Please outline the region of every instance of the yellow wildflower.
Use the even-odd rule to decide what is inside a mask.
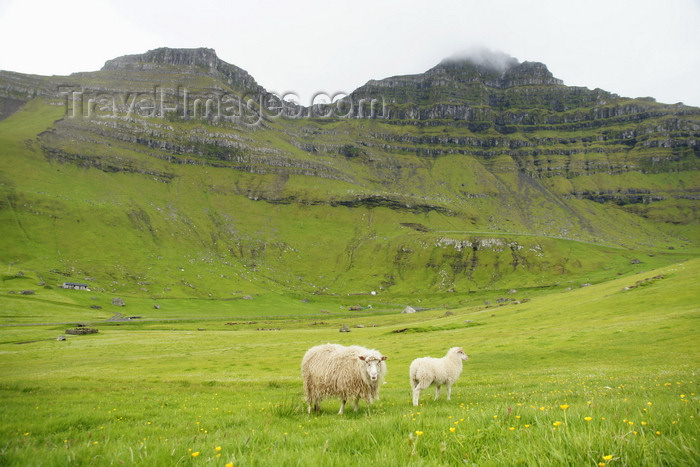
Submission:
[[[612,460],[613,456],[614,455],[605,455],[601,457],[606,461],[608,461]]]
[[[562,404],[564,405],[560,405],[560,408],[563,410],[565,410],[569,408],[569,405],[567,404]]]
[[[592,419],[592,417],[588,416],[583,418],[585,419],[583,420],[587,421],[591,421]]]
[[[200,452],[198,451],[197,452],[193,452],[191,455],[193,456],[191,457],[196,457],[200,455]]]

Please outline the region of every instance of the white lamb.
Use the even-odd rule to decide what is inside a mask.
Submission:
[[[377,351],[358,346],[344,346],[337,344],[326,344],[313,347],[307,351],[303,358],[301,367],[305,394],[308,405],[308,412],[320,410],[320,402],[327,397],[338,397],[342,400],[338,414],[343,414],[345,404],[348,399],[354,399],[354,410],[358,412],[358,403],[361,398],[365,400],[370,404],[379,398],[379,389],[387,370],[385,360],[388,358]]]
[[[447,400],[451,399],[451,387],[458,378],[462,371],[463,364],[468,358],[461,347],[452,347],[443,358],[424,357],[415,359],[410,366],[410,379],[413,395],[413,405],[418,406],[421,391],[427,388],[432,384],[436,385],[436,391],[435,400],[439,398],[441,386],[446,384],[447,390]]]

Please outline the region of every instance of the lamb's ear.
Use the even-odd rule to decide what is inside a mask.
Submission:
[[[382,361],[387,360],[388,357],[383,355],[382,355],[381,359]]]
[[[366,356],[362,355],[361,356],[360,354],[359,359],[364,361],[366,360]]]

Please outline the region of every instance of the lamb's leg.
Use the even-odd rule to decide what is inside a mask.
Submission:
[[[446,387],[447,389],[447,400],[449,401],[451,398],[451,384],[448,383]]]
[[[418,406],[419,404],[419,399],[421,390],[420,388],[416,386],[413,390],[413,406]]]
[[[354,404],[354,411],[357,412],[358,412],[359,408],[359,399],[355,399]]]
[[[343,400],[345,399],[341,400],[340,410],[339,410],[338,414],[341,415],[343,414],[344,408],[346,401],[347,400]]]
[[[436,391],[435,400],[437,400],[440,394],[441,386],[439,385],[436,386]]]

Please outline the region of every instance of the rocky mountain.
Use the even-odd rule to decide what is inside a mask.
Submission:
[[[372,80],[336,103],[302,108],[266,91],[247,72],[218,58],[212,49],[161,49],[109,60],[100,71],[48,77],[0,71],[0,146],[2,150],[0,214],[6,238],[0,246],[0,262],[58,277],[93,278],[106,290],[125,290],[137,293],[220,296],[245,287],[336,293],[377,290],[399,293],[420,290],[440,291],[559,284],[603,269],[615,274],[643,249],[657,258],[695,251],[700,240],[698,225],[700,108],[621,97],[602,90],[566,86],[541,63],[522,62],[504,55],[449,58],[422,74]]]

